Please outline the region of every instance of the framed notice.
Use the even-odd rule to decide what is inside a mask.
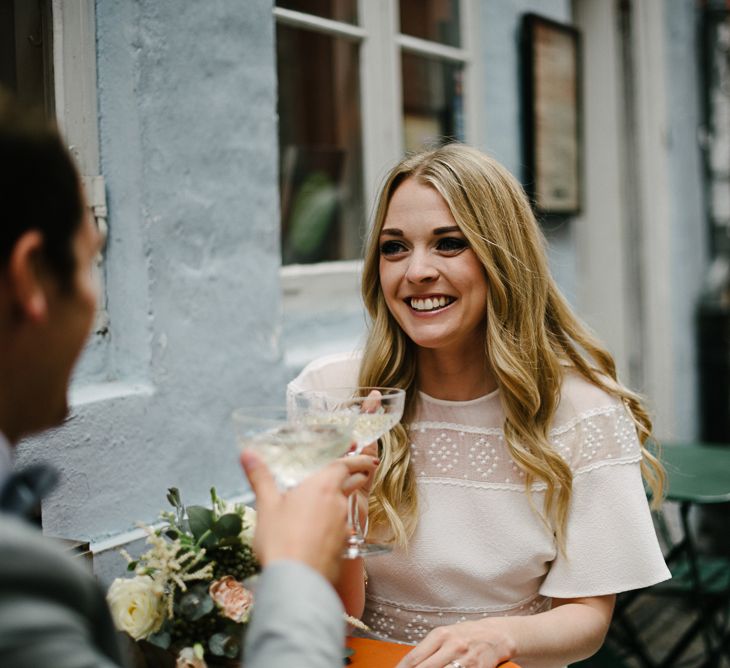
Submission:
[[[581,115],[579,84],[579,33],[575,28],[532,14],[525,14],[523,21],[524,144],[526,173],[525,184],[538,214],[564,216],[576,214],[581,210],[581,141],[580,137]]]

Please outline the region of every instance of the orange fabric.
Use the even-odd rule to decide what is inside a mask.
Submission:
[[[413,647],[411,646],[364,638],[347,638],[347,646],[356,651],[351,657],[351,668],[394,668],[402,657],[406,655]],[[519,668],[516,663],[509,662],[501,664],[501,668]]]

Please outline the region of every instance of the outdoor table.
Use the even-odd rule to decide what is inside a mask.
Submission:
[[[659,455],[668,475],[668,486],[667,499],[685,505],[715,504],[730,501],[730,445],[672,444],[664,444]]]
[[[397,664],[408,652],[412,650],[413,646],[371,639],[351,637],[347,639],[347,646],[356,651],[351,657],[351,668],[394,668]],[[500,668],[519,668],[516,663],[509,662],[501,664]]]

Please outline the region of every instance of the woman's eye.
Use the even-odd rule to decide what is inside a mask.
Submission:
[[[437,249],[440,251],[450,253],[457,253],[469,247],[468,242],[464,239],[453,237],[446,237],[439,240],[437,244]]]
[[[380,249],[381,254],[386,256],[393,255],[397,254],[405,250],[405,246],[401,242],[395,241],[386,241],[381,244]]]

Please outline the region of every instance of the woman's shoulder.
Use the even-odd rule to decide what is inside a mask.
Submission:
[[[551,440],[571,466],[575,472],[607,463],[624,463],[637,461],[641,457],[635,424],[621,400],[572,369],[567,369],[562,382],[560,402],[554,418],[551,433]]]
[[[623,409],[623,405],[620,399],[585,377],[572,367],[566,367],[564,373],[560,390],[560,401],[555,415],[554,426],[559,427],[566,422],[571,422],[597,414]]]
[[[288,385],[288,392],[292,392],[325,387],[350,386],[356,385],[362,358],[362,351],[354,351],[331,354],[317,358],[307,364],[302,370]]]

